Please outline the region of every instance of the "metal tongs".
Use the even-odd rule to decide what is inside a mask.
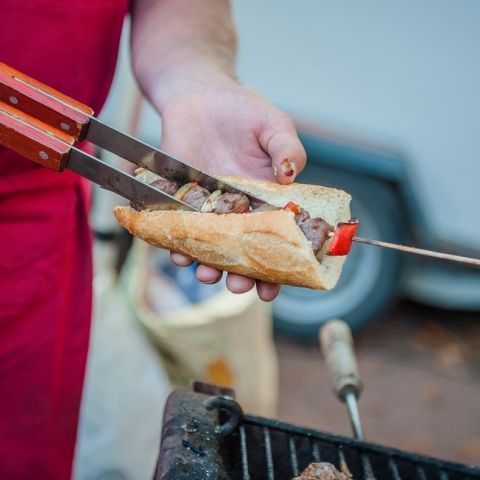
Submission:
[[[260,204],[265,203],[167,154],[105,124],[93,116],[93,109],[0,62],[0,143],[12,150],[43,166],[59,172],[67,168],[85,177],[104,188],[148,209],[165,208],[180,208],[190,210],[197,209],[152,186],[137,180],[132,174],[114,167],[76,147],[78,141],[86,140],[134,164],[145,168],[167,179],[176,181],[181,184],[196,182],[210,191],[219,190],[232,193],[241,193]]]
[[[146,209],[180,208],[190,210],[199,210],[153,186],[142,182],[129,172],[117,168],[83,151],[75,145],[79,141],[86,140],[136,165],[144,168],[168,180],[175,181],[182,185],[193,181],[211,192],[218,191],[247,195],[251,203],[260,206],[266,202],[234,187],[196,168],[103,123],[93,116],[93,109],[0,62],[0,144],[48,168],[60,172],[67,168]],[[353,242],[357,242],[476,266],[480,266],[480,259],[470,258],[357,237],[358,220],[337,224],[325,254],[332,256],[344,256],[348,254]]]

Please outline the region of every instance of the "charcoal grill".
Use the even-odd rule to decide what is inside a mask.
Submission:
[[[355,479],[369,480],[373,477],[378,480],[467,480],[480,479],[480,469],[407,452],[345,437],[326,433],[256,416],[244,415],[240,406],[232,397],[220,395],[212,396],[184,391],[175,391],[169,397],[165,410],[161,445],[155,480],[290,480],[297,475],[311,462],[330,462],[340,469],[347,467]]]
[[[320,333],[321,348],[331,377],[333,389],[339,399],[347,405],[355,439],[334,435],[273,420],[244,414],[240,406],[234,399],[234,391],[198,382],[193,383],[193,392],[177,391],[171,394],[166,405],[161,445],[155,480],[290,480],[299,474],[312,462],[327,462],[333,464],[341,471],[351,473],[355,480],[467,480],[480,479],[480,469],[365,442],[357,403],[363,387],[358,371],[350,328],[342,320],[334,320],[327,323]]]

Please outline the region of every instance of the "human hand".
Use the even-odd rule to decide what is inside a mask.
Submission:
[[[292,119],[274,107],[259,94],[233,81],[185,91],[173,95],[162,107],[162,149],[184,160],[213,175],[240,175],[288,184],[293,182],[297,174],[304,168],[306,161],[306,153],[297,135]],[[259,297],[265,301],[271,301],[277,296],[280,286],[229,273],[227,279],[227,288],[234,293],[245,293],[256,285]],[[223,272],[205,265],[200,265],[196,272],[197,280],[210,284],[218,282],[221,278]],[[171,253],[172,262],[180,266],[191,265],[191,259],[176,253]]]

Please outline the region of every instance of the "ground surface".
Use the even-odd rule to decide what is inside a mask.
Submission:
[[[431,309],[403,302],[355,337],[360,368],[365,387],[359,404],[365,435],[372,442],[480,466],[480,313],[458,313]],[[297,343],[288,338],[277,338],[280,367],[280,401],[279,418],[285,421],[343,435],[352,435],[345,406],[337,401],[329,387],[327,372],[317,347]]]

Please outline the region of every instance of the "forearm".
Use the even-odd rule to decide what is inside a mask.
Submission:
[[[236,35],[228,0],[134,0],[132,10],[132,52],[134,71],[142,89],[160,111],[171,97],[183,91],[204,88],[211,82],[217,87],[231,82],[234,77],[234,66],[236,47]]]

